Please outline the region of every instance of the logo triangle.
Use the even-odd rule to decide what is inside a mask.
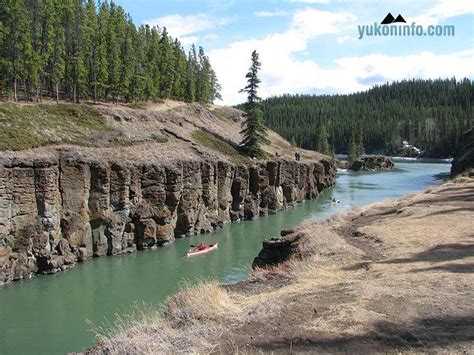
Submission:
[[[381,23],[382,24],[389,24],[393,23],[394,19],[394,18],[391,13],[388,13]]]
[[[406,23],[405,19],[400,15],[402,14],[399,14],[393,22],[399,22]]]

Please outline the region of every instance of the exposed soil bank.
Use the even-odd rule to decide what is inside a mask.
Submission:
[[[460,178],[424,192],[395,201],[378,204],[321,222],[310,222],[293,232],[303,234],[293,258],[273,268],[255,270],[250,281],[224,288],[212,283],[186,289],[169,299],[162,319],[155,312],[149,311],[114,332],[109,338],[101,338],[99,345],[90,353],[117,352],[202,351],[260,351],[280,353],[297,352],[336,352],[399,351],[474,352],[474,241],[474,178]]]

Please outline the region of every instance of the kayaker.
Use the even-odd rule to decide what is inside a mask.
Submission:
[[[199,242],[201,243],[197,246],[197,250],[201,250],[206,249],[206,244],[205,246],[203,242]]]

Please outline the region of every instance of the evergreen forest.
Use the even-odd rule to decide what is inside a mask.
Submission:
[[[406,80],[375,86],[368,91],[345,95],[285,95],[266,99],[262,101],[265,122],[272,129],[276,131],[295,145],[308,149],[314,149],[328,153],[348,153],[355,142],[368,153],[389,153],[404,140],[422,149],[426,157],[447,157],[452,155],[457,147],[462,133],[474,125],[473,111],[471,105],[474,98],[474,88],[472,80],[466,78],[461,80],[451,79],[431,80]]]
[[[187,54],[179,40],[170,36],[165,28],[154,26],[142,25],[137,28],[130,17],[121,6],[105,1],[97,3],[93,0],[0,0],[0,99],[38,101],[45,99],[77,101],[84,100],[96,101],[133,102],[168,98],[187,101],[211,102],[218,97],[220,88],[214,72],[202,47],[196,49],[193,45]]]

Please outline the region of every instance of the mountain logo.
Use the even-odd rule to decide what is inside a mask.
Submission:
[[[393,15],[389,12],[386,16],[382,21],[381,24],[386,24],[399,23],[406,23],[406,22],[402,15],[400,14],[395,18],[394,19]]]

